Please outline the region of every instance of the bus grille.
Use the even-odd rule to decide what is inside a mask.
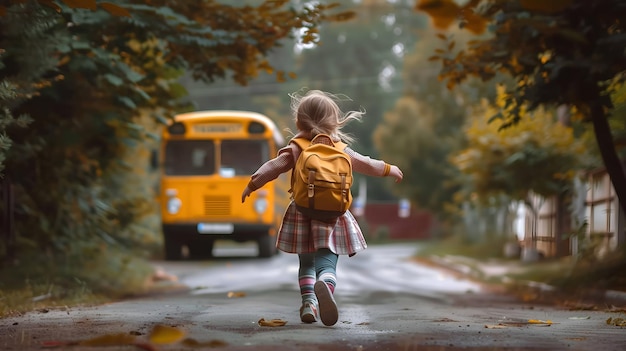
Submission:
[[[219,216],[226,216],[230,215],[230,198],[227,196],[204,196],[204,212],[206,216],[218,217]]]

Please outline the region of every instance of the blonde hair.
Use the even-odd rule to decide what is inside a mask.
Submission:
[[[290,94],[291,99],[291,108],[297,128],[302,132],[309,133],[310,139],[319,134],[327,134],[335,141],[340,140],[348,144],[354,141],[354,138],[350,135],[341,131],[346,124],[353,120],[360,121],[365,112],[364,110],[358,111],[350,111],[346,113],[342,112],[337,102],[350,99],[345,96],[341,96],[332,94],[318,90],[310,90],[303,95],[296,93]]]

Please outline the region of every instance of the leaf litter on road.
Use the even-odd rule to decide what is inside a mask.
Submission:
[[[548,326],[554,324],[551,320],[543,320],[533,319],[529,319],[528,322],[528,324],[542,325],[546,325]]]
[[[285,321],[280,319],[276,319],[266,320],[263,318],[261,318],[258,322],[259,325],[261,326],[274,327],[278,327],[286,325],[288,323]]]
[[[148,351],[156,351],[158,345],[163,345],[180,343],[187,347],[201,348],[212,347],[221,347],[228,344],[220,340],[200,341],[184,337],[188,334],[183,330],[179,328],[159,324],[154,326],[148,336],[148,341],[137,338],[137,332],[123,333],[111,333],[84,340],[58,341],[46,341],[41,344],[43,348],[90,347],[132,346]]]
[[[82,346],[95,347],[126,346],[134,346],[149,351],[157,350],[152,345],[143,342],[137,341],[135,335],[123,333],[115,333],[113,334],[108,334],[80,341],[46,341],[42,343],[42,348],[55,348],[78,347]]]
[[[227,295],[228,298],[239,298],[247,296],[245,292],[238,292],[230,291],[232,292],[228,292]]]
[[[157,344],[172,344],[178,342],[182,340],[186,334],[186,332],[178,328],[169,326],[159,325],[153,326],[153,328],[148,338],[149,338],[150,342]]]
[[[541,326],[548,327],[554,324],[551,320],[527,319],[529,320],[521,320],[501,321],[496,324],[486,324],[484,328],[493,329],[504,329],[510,327],[519,327],[531,325]]]
[[[606,320],[606,324],[620,327],[626,327],[626,319],[624,318],[619,317],[613,318],[614,317],[610,317]]]

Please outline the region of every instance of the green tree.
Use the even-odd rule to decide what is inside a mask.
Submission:
[[[482,1],[472,0],[461,6],[451,0],[422,0],[415,6],[419,10],[428,13],[440,29],[445,29],[461,17],[460,25],[474,33],[481,33],[489,27],[489,37],[471,42],[460,52],[454,53],[450,50],[444,50],[436,56],[443,64],[441,75],[451,88],[473,76],[486,80],[492,79],[498,71],[511,75],[515,82],[507,92],[507,104],[511,106],[511,113],[504,121],[503,128],[520,121],[522,105],[532,110],[540,106],[553,107],[563,105],[573,107],[581,120],[592,122],[597,144],[623,210],[626,203],[626,177],[615,147],[608,120],[613,104],[609,93],[626,79],[626,56],[622,48],[626,45],[625,26],[626,0],[603,0],[599,1],[569,0],[556,1],[524,0],[509,1],[499,0]],[[448,39],[444,46],[450,49],[452,40]]]
[[[298,40],[284,41],[284,45],[269,53],[269,60],[280,70],[294,73],[281,84],[271,75],[261,74],[245,86],[238,86],[224,80],[214,85],[185,81],[195,105],[202,109],[250,109],[263,112],[275,120],[282,129],[295,127],[291,118],[288,94],[303,88],[319,89],[349,96],[350,101],[342,101],[342,109],[366,109],[366,115],[362,123],[351,123],[346,130],[356,137],[355,149],[374,158],[380,155],[373,141],[374,130],[381,120],[384,113],[392,107],[394,102],[402,93],[402,65],[405,57],[418,36],[418,30],[426,25],[425,17],[416,17],[412,11],[413,2],[409,0],[391,2],[383,0],[367,0],[356,3],[351,0],[337,0],[337,10],[349,10],[354,12],[354,17],[349,21],[323,23],[316,35],[319,41],[317,45],[303,43]],[[373,200],[390,200],[394,198],[385,179],[373,178],[368,180],[368,199]],[[355,196],[359,190],[355,187]],[[241,0],[246,3],[254,2]]]
[[[496,106],[485,102],[471,115],[466,131],[468,146],[453,156],[453,162],[463,174],[468,176],[470,186],[466,188],[465,198],[476,198],[485,202],[494,197],[504,195],[513,200],[526,201],[530,192],[546,197],[550,197],[567,191],[571,186],[571,182],[579,170],[585,168],[587,146],[584,139],[575,138],[572,128],[564,125],[551,113],[538,109],[529,114],[523,108],[520,112],[523,118],[515,125],[501,130],[499,124],[491,121],[492,116],[498,113],[504,114],[504,118],[508,118],[508,112],[503,99],[498,99]]]
[[[463,216],[467,222],[463,232],[474,238],[481,237],[494,238],[494,234],[506,239],[513,236],[513,220],[519,205],[523,203],[534,216],[538,215],[538,209],[529,195],[539,195],[543,198],[555,198],[561,201],[575,192],[574,178],[580,175],[580,171],[593,164],[594,158],[589,152],[590,139],[575,136],[574,128],[566,125],[556,117],[556,113],[546,111],[540,108],[528,113],[523,107],[520,112],[523,118],[517,124],[501,130],[499,123],[491,121],[492,117],[499,113],[506,119],[509,113],[504,101],[502,88],[495,104],[484,101],[473,109],[466,126],[468,146],[453,156],[452,160],[463,176],[464,181],[463,186],[456,196],[463,204]],[[555,232],[556,241],[560,243],[562,232]],[[476,223],[483,223],[483,232],[478,232]],[[529,231],[536,234],[536,229]]]
[[[18,264],[30,261],[26,257],[57,260],[61,265],[39,265],[44,274],[57,273],[50,270],[80,270],[86,261],[100,262],[96,257],[112,257],[111,251],[141,246],[144,239],[132,227],[137,218],[146,214],[153,199],[138,191],[128,191],[134,167],[123,160],[125,154],[154,134],[137,121],[145,118],[162,123],[170,116],[188,108],[180,99],[187,93],[177,80],[183,72],[190,72],[193,78],[207,82],[226,76],[243,85],[261,72],[273,70],[265,56],[283,40],[293,37],[296,29],[304,28],[303,41],[313,41],[319,23],[350,18],[346,13],[329,14],[333,6],[318,4],[297,10],[287,7],[288,1],[266,1],[255,6],[236,7],[212,1],[188,2],[161,0],[145,1],[123,0],[100,3],[93,1],[21,1],[15,0],[0,8],[0,45],[3,49],[0,70],[2,112],[0,126],[3,137],[0,141],[1,159],[5,177],[14,184],[16,195],[16,223]],[[84,271],[71,276],[93,283],[100,280],[96,273]],[[111,260],[107,262],[121,273],[120,266],[128,267],[128,262]],[[7,257],[9,249],[3,241],[0,245],[0,257]]]
[[[480,103],[480,99],[494,96],[494,89],[476,80],[455,91],[448,91],[438,80],[436,63],[430,62],[429,58],[439,41],[436,37],[426,35],[426,30],[411,53],[406,56],[402,73],[404,90],[403,97],[398,100],[393,108],[386,113],[384,119],[375,131],[375,142],[384,158],[399,165],[404,171],[406,180],[396,186],[399,191],[411,200],[415,205],[432,211],[442,218],[447,217],[454,204],[454,194],[459,191],[458,170],[449,161],[449,156],[465,146],[465,137],[463,129],[469,105]],[[458,33],[461,41],[463,33]]]
[[[440,186],[431,186],[434,184],[441,185],[441,176],[446,166],[437,162],[446,158],[446,148],[445,143],[434,132],[436,120],[434,111],[428,104],[410,97],[404,97],[399,99],[393,109],[385,113],[383,121],[377,128],[374,137],[384,159],[399,166],[405,172],[405,178],[403,182],[396,185],[397,192],[410,199],[421,208],[430,209],[436,211],[441,208],[441,192],[445,190]],[[437,149],[436,145],[442,146]]]
[[[426,25],[425,19],[414,16],[410,10],[413,2],[403,1],[365,0],[356,5],[350,0],[340,0],[345,8],[354,8],[355,18],[348,22],[326,24],[321,27],[319,33],[320,45],[312,50],[303,49],[297,58],[296,65],[299,86],[323,90],[347,95],[351,101],[343,101],[342,108],[352,110],[365,109],[366,113],[363,123],[352,123],[345,129],[356,137],[354,148],[363,154],[378,158],[381,153],[374,140],[374,132],[377,126],[383,119],[384,113],[393,107],[394,103],[402,94],[402,67],[406,56],[411,50],[411,46],[419,37],[419,29]],[[389,184],[384,178],[372,178],[367,180],[369,200],[389,201],[395,198],[389,188]],[[361,179],[357,175],[356,184]]]

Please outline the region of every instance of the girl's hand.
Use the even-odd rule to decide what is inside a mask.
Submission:
[[[395,182],[400,182],[403,178],[403,173],[397,166],[393,165],[391,165],[389,176],[393,177],[395,178]]]
[[[246,187],[243,192],[242,195],[242,203],[244,203],[247,196],[248,197],[249,197],[252,191],[247,187]]]

